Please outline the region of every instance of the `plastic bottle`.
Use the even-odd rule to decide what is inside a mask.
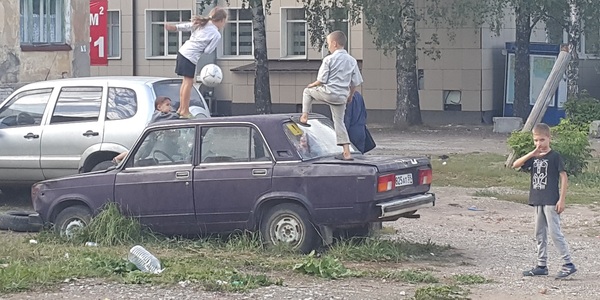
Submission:
[[[98,245],[97,243],[93,242],[87,242],[86,241],[85,246],[92,247],[97,247]]]
[[[130,249],[128,256],[128,260],[137,266],[140,271],[149,273],[158,274],[162,272],[161,264],[159,260],[153,255],[141,246],[137,245]]]

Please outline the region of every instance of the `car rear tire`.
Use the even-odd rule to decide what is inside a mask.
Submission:
[[[57,216],[54,223],[54,228],[55,232],[61,236],[69,239],[74,237],[78,231],[89,225],[92,217],[92,214],[88,208],[82,205],[76,205],[65,208],[61,211]]]
[[[115,165],[114,162],[110,161],[102,161],[95,165],[90,171],[91,172],[107,170],[108,168],[113,166]]]
[[[37,232],[41,230],[42,226],[38,224],[29,224],[29,214],[33,213],[35,212],[21,211],[8,211],[0,214],[0,230],[9,230],[19,232]]]
[[[264,243],[268,246],[274,246],[280,243],[284,243],[288,245],[293,249],[303,253],[307,253],[314,249],[319,239],[318,233],[314,225],[311,221],[308,212],[301,206],[297,204],[288,203],[284,203],[272,207],[264,216],[260,225],[260,232]]]

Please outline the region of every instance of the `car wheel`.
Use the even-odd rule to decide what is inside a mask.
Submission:
[[[54,228],[55,232],[61,236],[70,239],[76,235],[78,231],[89,225],[92,215],[90,211],[87,207],[81,205],[77,205],[68,207],[62,210],[57,216],[54,223]]]
[[[114,162],[110,161],[102,161],[94,166],[90,171],[91,172],[106,170],[110,167],[114,166],[115,165]]]
[[[319,236],[314,226],[310,220],[308,212],[300,205],[290,203],[278,204],[272,208],[265,214],[260,226],[260,232],[264,243],[269,246],[273,246],[280,243],[284,243],[288,245],[294,250],[298,250],[304,253],[307,253],[313,250]]]
[[[0,213],[0,230],[9,230],[19,232],[37,232],[41,230],[42,226],[38,224],[29,224],[29,214],[33,213],[35,212],[19,211],[8,211],[10,212]]]

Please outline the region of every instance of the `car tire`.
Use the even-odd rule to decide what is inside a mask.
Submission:
[[[308,212],[301,205],[290,203],[284,203],[275,206],[268,210],[264,216],[260,225],[260,232],[264,243],[268,246],[273,246],[281,242],[288,243],[293,250],[297,250],[303,253],[308,253],[315,248],[316,243],[320,239],[317,231],[309,216]]]
[[[35,212],[21,211],[8,211],[0,214],[0,230],[9,230],[19,232],[39,232],[43,227],[39,224],[29,224],[29,214],[33,213]]]
[[[114,166],[116,164],[112,161],[102,161],[94,166],[90,171],[91,172],[107,170],[110,167]]]
[[[54,222],[54,229],[56,233],[62,237],[71,238],[75,235],[77,230],[80,230],[90,224],[91,219],[92,215],[91,211],[86,207],[82,205],[74,205],[76,206],[71,206],[64,209],[58,214]]]

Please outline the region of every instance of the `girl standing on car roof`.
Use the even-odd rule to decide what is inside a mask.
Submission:
[[[227,12],[222,8],[216,7],[211,10],[208,17],[195,15],[190,22],[175,25],[169,24],[165,24],[165,29],[169,31],[192,31],[191,36],[180,48],[177,55],[175,73],[183,77],[183,81],[180,90],[180,105],[177,113],[183,118],[191,118],[192,116],[189,110],[191,89],[192,89],[196,70],[196,65],[202,54],[210,54],[216,49],[217,45],[221,38],[220,30],[225,26],[227,18]]]

